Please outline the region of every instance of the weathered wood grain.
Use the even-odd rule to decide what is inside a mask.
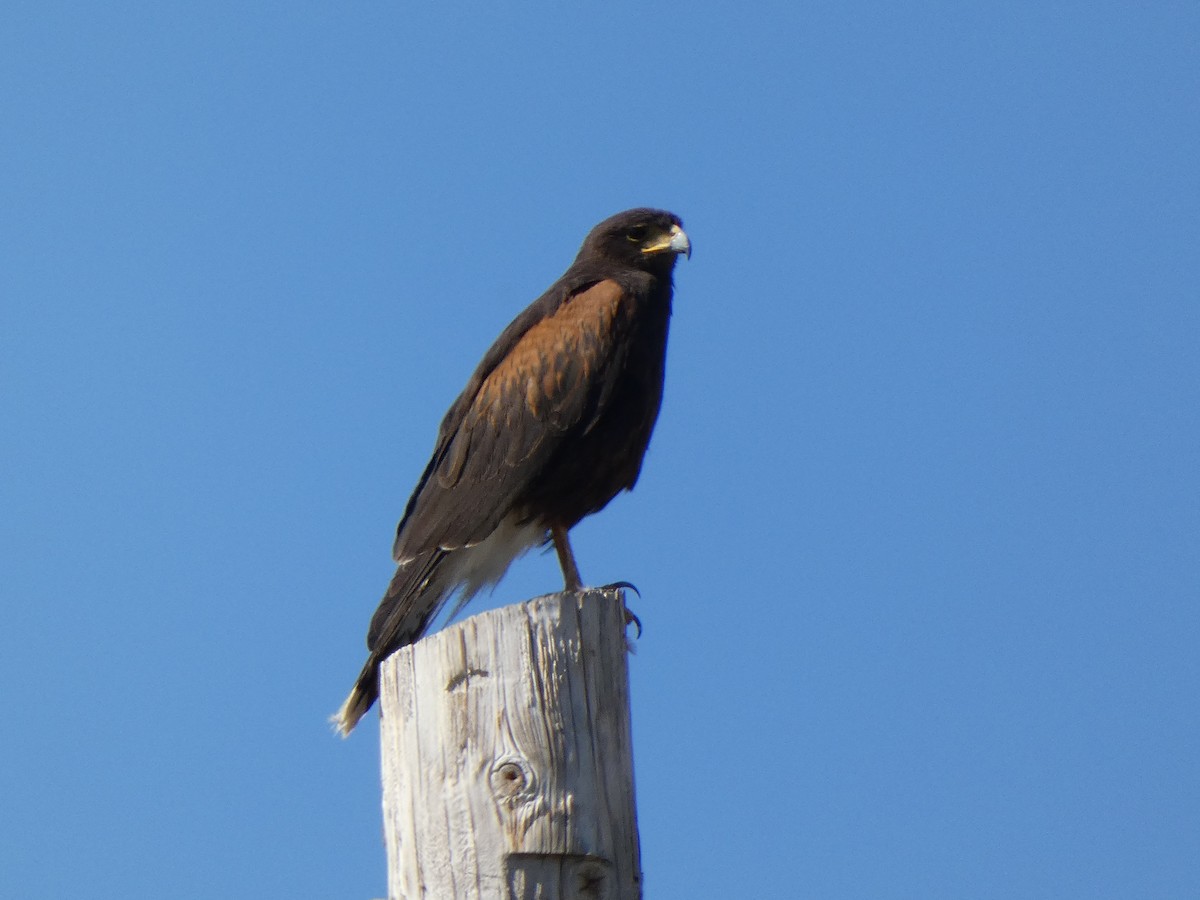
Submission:
[[[381,668],[382,764],[390,898],[441,900],[566,900],[570,898],[640,899],[641,877],[632,767],[623,595],[617,590],[591,590],[576,594],[553,594],[472,617],[396,652]]]

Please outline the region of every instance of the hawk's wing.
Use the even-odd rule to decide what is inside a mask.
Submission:
[[[492,348],[443,422],[437,447],[399,525],[394,551],[397,562],[403,563],[424,553],[470,546],[488,537],[570,433],[584,433],[602,412],[622,367],[632,315],[623,287],[607,278],[580,289],[546,315],[537,316],[516,336],[506,331]],[[518,331],[523,324],[520,317],[510,328]]]

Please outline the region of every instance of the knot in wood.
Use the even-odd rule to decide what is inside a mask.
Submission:
[[[524,760],[510,757],[497,762],[490,773],[490,781],[493,792],[497,799],[512,801],[523,795],[532,794],[534,786],[534,779],[532,771]]]

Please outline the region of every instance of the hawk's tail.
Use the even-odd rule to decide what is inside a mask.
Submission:
[[[398,649],[419,639],[450,596],[461,589],[461,597],[454,614],[480,589],[499,580],[513,559],[547,539],[544,525],[510,516],[478,542],[449,550],[440,548],[421,552],[402,561],[371,621],[367,642],[370,654],[353,689],[340,710],[332,719],[337,731],[345,737],[378,698],[378,670],[383,661]]]
[[[330,720],[337,732],[345,738],[379,697],[378,676],[380,664],[398,649],[420,638],[455,586],[453,577],[441,564],[447,555],[445,550],[422,554],[400,565],[371,623],[368,638],[369,655],[350,693],[339,710]]]
[[[338,711],[329,719],[335,730],[342,738],[347,737],[362,717],[374,703],[378,696],[378,675],[379,661],[372,652],[350,693]]]

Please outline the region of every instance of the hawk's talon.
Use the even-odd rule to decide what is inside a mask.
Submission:
[[[640,599],[642,596],[636,586],[630,582],[626,581],[619,581],[609,584],[604,585],[597,589],[605,591],[624,589],[632,590]]]
[[[632,623],[637,629],[637,634],[635,639],[640,639],[642,635],[642,626],[640,620],[628,607],[624,607],[623,610],[624,623],[626,628]]]

